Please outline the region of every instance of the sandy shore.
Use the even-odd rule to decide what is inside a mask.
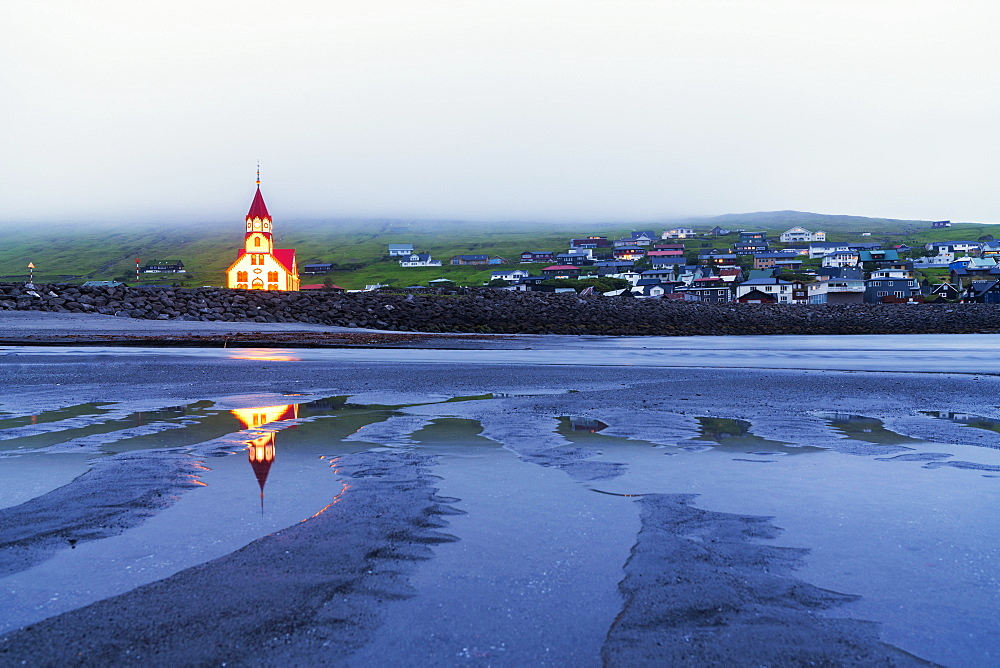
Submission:
[[[0,410],[23,415],[88,401],[119,402],[127,408],[248,394],[355,395],[362,403],[403,404],[420,397],[494,394],[491,401],[415,404],[396,420],[366,428],[365,439],[384,448],[342,456],[341,471],[350,492],[315,518],[261,538],[231,554],[179,572],[170,577],[40,621],[0,638],[0,663],[36,665],[172,665],[197,663],[363,665],[373,657],[402,665],[430,665],[449,655],[453,664],[514,665],[545,662],[543,657],[511,654],[466,661],[453,654],[446,634],[387,649],[385,634],[399,633],[392,610],[414,596],[413,580],[439,544],[456,540],[449,532],[449,517],[461,511],[459,500],[439,495],[431,456],[398,444],[428,420],[449,416],[478,421],[485,435],[524,461],[591,485],[615,479],[625,466],[585,448],[571,448],[551,432],[552,416],[577,415],[608,422],[610,435],[648,444],[681,444],[695,435],[693,414],[751,421],[757,436],[817,446],[855,457],[896,456],[901,448],[845,438],[809,412],[817,408],[875,416],[911,438],[1000,448],[1000,436],[920,416],[915,406],[994,416],[1000,403],[1000,378],[981,377],[972,389],[969,376],[785,371],[589,367],[535,368],[523,365],[343,364],[157,356],[42,356],[21,353],[0,357],[4,386]],[[925,665],[919,640],[903,650],[882,639],[879,626],[840,610],[858,598],[853,591],[835,592],[814,586],[797,575],[810,551],[780,545],[780,530],[770,518],[698,509],[691,494],[644,494],[631,558],[621,564],[620,607],[596,653],[582,659],[558,640],[573,617],[568,599],[566,619],[549,619],[553,655],[592,665]],[[20,572],[74,547],[137,526],[187,492],[178,454],[164,451],[149,459],[128,453],[103,459],[84,476],[19,506],[0,509],[0,576]],[[117,319],[4,313],[0,321],[19,337],[66,334],[78,322],[88,322],[83,332],[105,336],[158,333],[224,335],[241,331],[230,323],[142,322]],[[196,446],[198,457],[226,456],[232,444]],[[279,333],[300,327],[251,325],[253,332]],[[254,575],[261,562],[273,566],[264,582]],[[115,488],[113,503],[94,491]],[[302,325],[300,331],[326,333],[327,329]],[[565,393],[532,395],[532,387]]]
[[[213,321],[147,320],[92,314],[87,315],[26,311],[0,311],[0,345],[97,345],[239,347],[342,347],[365,346],[396,347],[457,348],[471,347],[480,348],[517,346],[517,335],[430,334],[292,323],[248,323]]]

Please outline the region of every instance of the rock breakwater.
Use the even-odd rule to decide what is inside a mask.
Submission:
[[[419,332],[510,333],[685,336],[696,335],[957,333],[1000,332],[1000,306],[987,304],[941,304],[777,305],[717,304],[564,294],[521,292],[471,288],[437,292],[383,292],[345,293],[317,291],[285,292],[235,290],[216,288],[172,288],[86,287],[39,283],[32,289],[22,284],[0,284],[0,310],[27,310],[69,313],[94,313],[141,319],[311,324]]]

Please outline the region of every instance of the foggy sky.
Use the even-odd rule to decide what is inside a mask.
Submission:
[[[315,216],[560,220],[647,220],[677,216],[784,209],[906,218],[999,222],[1000,90],[994,38],[1000,28],[1000,2],[990,1],[488,0],[240,1],[6,0],[0,7],[0,222],[63,220],[241,220],[253,195],[256,161],[261,160],[264,195],[276,220]]]

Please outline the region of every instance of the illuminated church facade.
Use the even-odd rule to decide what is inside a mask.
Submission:
[[[249,289],[299,291],[299,281],[295,249],[273,249],[273,224],[261,194],[259,176],[258,176],[256,192],[247,216],[243,249],[239,250],[236,261],[227,269],[227,287],[237,289]]]

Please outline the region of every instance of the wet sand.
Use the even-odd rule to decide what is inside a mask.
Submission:
[[[918,415],[916,406],[999,417],[1000,382],[993,376],[736,369],[668,369],[588,366],[548,368],[519,364],[330,363],[326,362],[155,356],[32,355],[25,350],[0,356],[1,410],[22,416],[88,401],[156,406],[209,397],[285,393],[358,396],[357,402],[403,404],[421,397],[494,395],[493,401],[411,404],[399,417],[365,427],[353,438],[385,447],[339,457],[339,472],[349,489],[316,517],[256,540],[240,550],[160,580],[29,625],[0,638],[0,663],[37,665],[161,665],[229,663],[267,665],[364,665],[374,658],[401,665],[428,665],[431,656],[454,656],[453,664],[508,665],[573,661],[585,665],[925,665],[919,638],[901,649],[883,639],[879,624],[849,616],[857,592],[824,590],[799,577],[810,550],[782,545],[781,529],[768,517],[700,509],[696,496],[678,494],[641,494],[628,501],[641,510],[630,558],[620,562],[620,607],[607,618],[599,651],[582,657],[569,641],[574,601],[565,600],[566,617],[549,619],[545,630],[553,652],[547,656],[488,653],[467,657],[445,637],[429,636],[414,644],[391,645],[380,635],[400,630],[394,605],[420,595],[412,580],[440,545],[455,540],[448,528],[462,504],[439,494],[431,456],[407,445],[410,433],[441,414],[479,422],[482,436],[502,445],[520,460],[594,486],[610,485],[627,466],[555,434],[552,415],[578,415],[612,425],[604,434],[646,443],[692,444],[696,415],[752,421],[756,437],[801,443],[855,456],[900,456],[902,447],[843,437],[810,413],[817,408],[872,416],[912,438],[1000,449],[1000,435]],[[185,489],[184,470],[165,452],[149,466],[127,455],[108,458],[71,483],[0,511],[0,567],[10,574],[82,543],[129,530]],[[224,455],[225,446],[208,443],[199,456]],[[968,658],[936,655],[931,660],[962,665]],[[94,492],[110,486],[118,491],[111,503]],[[53,325],[26,319],[24,332]],[[563,394],[532,394],[542,388]],[[270,566],[263,580],[258,565]]]

